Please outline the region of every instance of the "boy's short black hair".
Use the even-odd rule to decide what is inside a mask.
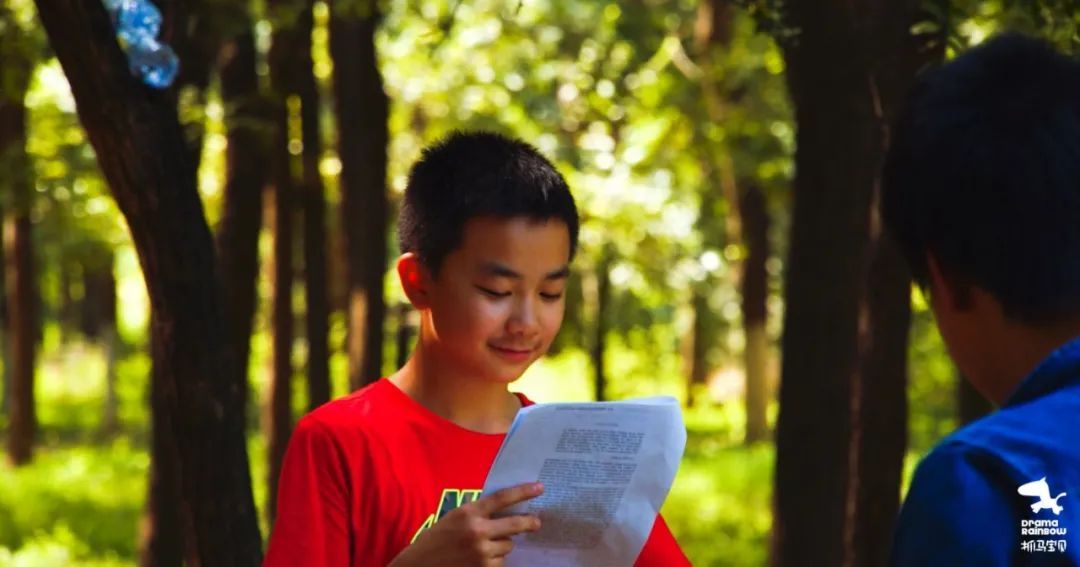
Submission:
[[[1011,319],[1033,324],[1063,320],[1080,315],[1080,62],[1061,54],[1043,41],[1012,34],[998,37],[925,74],[917,82],[895,126],[883,173],[882,216],[907,258],[915,281],[924,289],[928,284],[927,252],[932,253],[946,278],[961,285],[977,285],[995,296]]]
[[[571,259],[577,248],[579,220],[575,202],[563,177],[548,160],[529,144],[490,132],[456,132],[426,149],[411,171],[399,215],[398,238],[401,252],[415,252],[423,264],[437,276],[446,255],[460,246],[466,221],[475,217],[492,216],[503,218],[525,217],[539,221],[554,219],[562,220],[569,230]]]

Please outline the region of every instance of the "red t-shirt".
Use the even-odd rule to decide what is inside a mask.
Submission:
[[[386,379],[323,406],[301,419],[288,445],[279,482],[276,519],[264,566],[385,566],[398,555],[419,533],[455,507],[477,498],[505,435],[468,431],[424,408]],[[635,565],[655,567],[676,567],[690,564],[660,516]],[[519,394],[524,404],[532,403]]]

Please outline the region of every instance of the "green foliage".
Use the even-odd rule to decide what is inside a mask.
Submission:
[[[922,453],[927,451],[941,439],[953,431],[959,424],[956,407],[957,382],[960,378],[954,365],[949,357],[927,304],[920,292],[914,291],[913,298],[912,325],[908,355],[909,365],[909,406],[915,411],[909,411],[909,436],[908,445],[911,450]]]
[[[768,535],[771,524],[771,499],[774,453],[771,445],[760,445],[750,448],[726,446],[715,442],[710,436],[702,436],[691,430],[686,454],[662,512],[673,533],[694,565],[721,566],[725,565],[738,566],[765,565],[768,557]]]
[[[0,564],[6,552],[15,551],[14,564],[59,565],[93,558],[105,560],[134,557],[137,525],[144,495],[149,459],[143,447],[134,446],[128,438],[120,438],[104,446],[51,447],[39,452],[32,466],[16,469],[0,466]]]
[[[585,275],[596,270],[606,249],[615,252],[611,268],[613,325],[620,337],[658,360],[670,356],[678,335],[687,332],[676,314],[689,300],[688,287],[700,286],[720,308],[734,300],[735,270],[728,270],[727,261],[739,257],[737,248],[725,254],[724,222],[734,205],[721,195],[716,181],[724,174],[764,187],[778,206],[792,170],[793,132],[781,75],[783,58],[767,36],[755,32],[748,16],[737,14],[732,42],[707,54],[691,49],[698,3],[686,1],[667,2],[662,10],[639,9],[619,2],[520,2],[495,0],[461,3],[432,0],[419,3],[391,2],[380,30],[379,46],[387,90],[392,102],[390,164],[391,186],[396,195],[404,188],[407,170],[422,146],[457,128],[485,128],[514,134],[530,141],[555,160],[574,190],[583,218],[577,271]],[[583,304],[571,306],[568,334],[559,345],[587,345],[581,326],[591,324],[589,277],[582,276]],[[735,332],[735,318],[715,319],[710,334],[714,361],[732,356],[723,337]],[[706,75],[726,102],[723,119],[711,119],[703,102]],[[701,221],[705,201],[709,202],[711,221]]]
[[[120,362],[120,395],[124,435],[105,441],[84,434],[95,429],[103,397],[102,354],[82,345],[48,355],[40,386],[45,446],[29,466],[15,469],[0,464],[0,565],[130,565],[135,559],[138,524],[144,503],[149,460],[147,448],[147,415],[141,392],[150,371],[145,354],[135,354]],[[772,456],[767,444],[747,451],[733,446],[740,438],[741,409],[733,406],[697,408],[687,413],[689,440],[684,462],[663,512],[678,539],[696,565],[742,565],[763,563],[767,530]],[[587,355],[579,350],[571,350],[538,364],[515,386],[538,401],[590,398],[590,384],[580,378],[588,373]],[[649,371],[636,351],[616,345],[609,354],[614,367],[637,368],[635,396],[671,391],[677,374],[652,375],[652,383],[642,379]],[[252,481],[263,534],[267,533],[264,510],[267,498],[265,441],[257,428],[253,428],[248,445]],[[730,545],[716,546],[717,533]]]
[[[954,6],[960,23],[955,29],[954,53],[976,44],[993,34],[1011,31],[1042,37],[1066,52],[1080,53],[1080,4],[1075,0],[956,0]]]
[[[795,129],[783,81],[784,63],[778,44],[798,34],[784,25],[783,0],[739,0],[727,45],[699,45],[695,35],[699,3],[691,0],[650,0],[634,4],[604,0],[474,0],[393,0],[380,3],[383,16],[376,43],[391,105],[388,183],[396,205],[411,165],[425,145],[455,129],[491,129],[523,137],[553,159],[571,184],[583,216],[581,247],[568,294],[573,297],[557,353],[536,365],[514,386],[538,401],[592,399],[590,343],[597,270],[607,264],[612,288],[606,358],[611,397],[686,393],[681,346],[689,327],[692,291],[704,296],[710,368],[729,367],[742,351],[737,264],[746,254],[731,223],[735,206],[728,181],[762,187],[773,215],[769,334],[779,336],[780,296]],[[46,58],[42,38],[32,30],[33,6],[29,0],[4,0],[0,42],[41,62],[30,73],[2,76],[4,93],[20,80],[26,83],[34,193],[33,212],[45,322],[38,390],[43,449],[32,466],[17,470],[0,467],[0,565],[131,564],[137,523],[145,495],[150,362],[146,352],[148,308],[138,261],[120,215],[98,171],[58,62]],[[690,436],[685,460],[663,514],[697,565],[754,565],[766,563],[773,456],[770,445],[739,448],[745,417],[740,403],[705,404],[685,412]],[[941,35],[951,56],[1001,30],[1029,31],[1076,51],[1080,14],[1074,0],[926,0],[916,32]],[[77,340],[58,321],[67,296],[81,298],[80,273],[115,252],[123,351],[117,381],[122,436],[111,441],[99,438],[105,362],[100,347]],[[955,427],[955,373],[925,305],[916,298],[910,348],[910,436],[913,455],[921,454]],[[213,82],[209,92],[181,91],[179,111],[204,139],[199,187],[211,222],[217,218],[223,192],[226,109]],[[253,338],[249,452],[256,503],[266,505],[265,445],[257,432],[269,358],[268,318],[260,311]],[[317,2],[312,52],[316,76],[327,93],[333,67],[327,52],[329,5]],[[322,115],[326,152],[322,162],[330,208],[335,208],[340,167],[334,148],[333,107],[327,99]],[[331,318],[333,394],[345,393],[344,319],[338,311]],[[274,25],[288,16],[256,13],[261,76],[266,79],[265,55]],[[239,22],[238,5],[214,0],[209,5],[224,22]],[[358,0],[333,5],[355,17],[370,16],[371,2]],[[404,300],[391,269],[384,282],[390,303]],[[385,347],[388,372],[397,349],[390,334]],[[306,409],[305,390],[297,386],[294,413]],[[339,263],[331,262],[331,280],[342,280]],[[11,43],[13,25],[30,34]],[[267,297],[269,278],[260,278],[260,296]],[[341,220],[331,212],[330,231]]]

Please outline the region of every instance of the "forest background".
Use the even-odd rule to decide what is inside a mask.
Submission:
[[[488,129],[524,138],[556,162],[573,189],[583,217],[580,248],[567,294],[567,317],[555,347],[516,386],[537,401],[612,399],[668,393],[682,399],[689,436],[685,458],[662,513],[695,565],[883,565],[897,508],[914,464],[941,437],[992,409],[965,385],[948,359],[925,303],[875,216],[878,170],[888,142],[888,125],[918,73],[1005,30],[1039,35],[1074,54],[1080,46],[1080,5],[1074,0],[889,0],[845,3],[790,0],[257,0],[161,0],[161,40],[179,55],[179,75],[168,89],[151,88],[131,72],[103,5],[83,0],[4,0],[0,7],[0,201],[4,253],[0,268],[1,435],[8,457],[0,469],[0,565],[258,565],[271,524],[276,474],[292,425],[306,410],[394,371],[407,355],[417,327],[392,270],[396,211],[410,166],[424,146],[457,129]]]

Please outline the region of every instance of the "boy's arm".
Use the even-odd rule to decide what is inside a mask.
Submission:
[[[323,424],[305,417],[298,424],[290,440],[284,459],[278,485],[277,512],[264,567],[304,565],[323,566],[350,565],[348,501],[346,476],[339,448]]]
[[[935,450],[919,465],[899,517],[890,562],[892,566],[922,565],[1011,565],[1019,549],[1019,524],[1012,497],[1002,490],[1015,492],[1016,488],[995,457],[962,445],[948,445]]]
[[[672,534],[661,515],[657,515],[651,533],[635,563],[635,567],[679,567],[691,565]]]

